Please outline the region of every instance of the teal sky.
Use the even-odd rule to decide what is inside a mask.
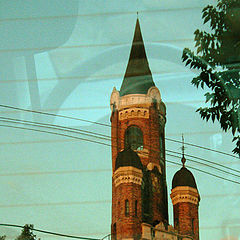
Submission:
[[[201,20],[202,7],[217,1],[197,0],[168,1],[162,0],[115,1],[105,0],[50,0],[31,1],[27,0],[0,0],[0,104],[59,114],[106,124],[110,124],[110,96],[114,85],[119,91],[128,60],[136,19],[136,14],[138,10],[142,33],[153,78],[167,107],[166,137],[180,141],[182,132],[187,142],[230,153],[233,147],[231,134],[222,133],[218,124],[205,123],[195,111],[200,106],[204,106],[204,90],[196,89],[191,85],[191,80],[197,73],[185,68],[181,61],[181,55],[184,47],[194,48],[193,33],[197,28],[206,29]],[[74,235],[100,238],[110,233],[111,211],[111,149],[107,146],[50,134],[6,127],[1,125],[23,126],[0,121],[0,222],[23,225],[29,223],[40,229]],[[222,240],[232,236],[240,240],[240,194],[239,185],[210,176],[191,169],[195,177],[201,197],[199,212],[200,220],[200,239],[205,240],[211,239]],[[95,132],[110,136],[110,127],[57,117],[49,117],[0,107],[0,116],[25,120],[56,124]],[[226,165],[239,171],[239,159],[188,146],[185,153]],[[239,182],[239,177],[231,176],[189,161],[187,157],[187,165]],[[9,239],[13,239],[20,233],[19,229],[0,227],[0,235],[6,234]],[[171,190],[171,179],[179,167],[169,163],[167,169],[168,194]],[[181,145],[166,140],[166,149],[179,152]],[[71,135],[107,143],[110,142],[76,134]],[[42,239],[55,239],[57,237],[36,233]],[[172,205],[169,197],[169,218],[172,225]],[[180,162],[180,158],[166,156],[167,160]],[[58,133],[69,134],[59,130]]]

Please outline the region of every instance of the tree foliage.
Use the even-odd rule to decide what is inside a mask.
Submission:
[[[31,225],[26,224],[23,229],[21,233],[16,239],[17,240],[36,240],[36,235],[34,235],[32,231],[33,227],[33,225],[29,224]]]
[[[199,69],[200,73],[198,76],[192,79],[192,84],[198,88],[200,85],[201,89],[205,87],[210,91],[205,94],[206,100],[211,106],[197,109],[203,119],[207,121],[210,119],[214,122],[215,120],[219,121],[221,128],[225,131],[231,131],[233,135],[233,141],[237,144],[233,152],[240,155],[240,81],[239,83],[240,74],[240,0],[217,0],[217,6],[207,5],[202,11],[203,24],[210,24],[210,29],[208,32],[197,29],[194,33],[195,37],[195,43],[196,51],[194,52],[186,48],[183,50],[182,61],[192,69]]]

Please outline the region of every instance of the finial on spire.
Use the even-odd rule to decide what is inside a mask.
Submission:
[[[137,20],[138,18],[138,10],[137,12]]]
[[[182,155],[184,156],[184,149],[185,151],[184,143],[184,135],[182,133],[182,149],[181,147],[182,151]]]
[[[182,148],[181,146],[182,152],[182,157],[181,162],[182,160],[183,167],[185,167],[185,164],[186,160],[184,156],[184,152],[185,148],[184,143],[184,136],[182,133]]]

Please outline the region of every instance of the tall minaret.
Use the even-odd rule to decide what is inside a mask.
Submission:
[[[160,93],[153,81],[146,54],[143,40],[138,19],[137,20],[129,60],[120,91],[113,89],[110,102],[112,111],[111,118],[112,154],[112,168],[113,172],[112,183],[112,237],[116,239],[139,239],[141,235],[141,224],[146,223],[154,226],[160,222],[168,225],[168,211],[165,161],[165,133],[166,111],[164,103],[162,102]]]
[[[195,240],[199,240],[199,221],[198,210],[200,198],[195,179],[193,175],[185,166],[186,160],[184,154],[184,144],[181,151],[183,151],[182,160],[181,160],[183,165],[181,169],[177,171],[173,178],[172,183],[172,188],[171,197],[173,205],[174,215],[174,227],[180,235],[189,236]]]

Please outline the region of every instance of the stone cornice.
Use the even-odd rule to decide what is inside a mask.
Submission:
[[[199,204],[200,199],[199,194],[197,189],[191,187],[185,186],[180,186],[173,188],[170,195],[172,200],[173,205],[178,204],[176,203],[186,202],[191,203],[197,205]]]
[[[121,184],[126,183],[134,183],[140,185],[142,184],[142,179],[143,173],[142,175],[142,170],[132,167],[120,167],[115,171],[113,175],[113,179],[115,187]]]
[[[118,92],[114,86],[114,88],[112,92],[110,102],[111,110],[117,109],[120,111],[125,109],[134,108],[144,108],[148,109],[154,102],[157,103],[158,110],[160,109],[161,97],[160,93],[157,87],[153,86],[154,87],[149,88],[147,94],[130,94],[120,97],[119,90]]]

